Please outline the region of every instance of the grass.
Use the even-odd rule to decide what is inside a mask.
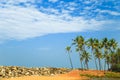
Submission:
[[[105,75],[104,76],[100,76],[88,74],[80,74],[80,76],[85,76],[91,78],[120,78],[120,73],[114,72],[105,72]]]
[[[110,78],[120,78],[120,73],[114,72],[106,72],[105,75],[105,77]]]
[[[80,76],[85,76],[91,78],[100,78],[100,76],[93,75],[89,74],[80,74]]]

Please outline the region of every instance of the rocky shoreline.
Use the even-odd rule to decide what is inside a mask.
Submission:
[[[36,75],[43,76],[47,76],[59,74],[63,74],[68,72],[72,70],[71,69],[65,68],[57,68],[49,67],[45,67],[37,68],[39,67],[35,68],[29,68],[25,67],[13,66],[0,66],[0,77],[3,78],[5,78],[17,77],[26,76]]]

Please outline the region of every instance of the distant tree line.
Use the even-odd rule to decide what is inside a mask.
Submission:
[[[118,42],[116,42],[116,40],[112,38],[113,39],[110,39],[106,38],[106,37],[100,40],[96,38],[90,38],[86,40],[85,39],[83,36],[78,36],[74,39],[73,39],[71,43],[73,44],[71,46],[67,46],[66,49],[66,50],[68,53],[70,61],[71,67],[72,69],[73,67],[73,66],[70,54],[72,50],[71,51],[71,47],[74,47],[76,52],[77,52],[80,60],[81,69],[89,69],[89,65],[88,64],[90,60],[93,60],[96,67],[96,70],[106,70],[106,69],[114,71],[120,71],[120,48],[118,48]],[[104,61],[104,64],[100,62]]]

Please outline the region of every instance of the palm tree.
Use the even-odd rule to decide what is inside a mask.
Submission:
[[[94,53],[95,55],[95,49],[96,45],[95,47],[95,41],[96,39],[91,38],[87,40],[86,43],[89,49],[90,48],[91,48],[91,52],[95,62],[96,69],[98,70],[98,68],[95,56]]]
[[[83,69],[83,57],[80,55],[82,55],[80,50],[77,46],[76,51],[77,52],[79,53],[79,57],[81,66],[82,71]]]
[[[114,53],[116,53],[117,46],[118,44],[115,39],[110,39],[109,42],[110,49],[109,47],[110,51],[111,57],[111,68],[115,63],[114,62],[115,58],[114,57]]]
[[[117,58],[117,64],[120,64],[120,48],[118,48],[116,52]]]
[[[116,47],[117,49],[118,44],[115,39],[110,39],[109,42],[109,44],[111,52],[115,53]]]
[[[72,47],[68,46],[67,45],[66,50],[68,53],[69,58],[71,66],[72,70],[73,68],[73,66],[70,54],[71,50],[71,48]]]
[[[107,65],[107,69],[111,69],[110,68],[111,56],[112,55],[108,54],[107,53],[106,58],[107,62],[106,60]]]
[[[99,70],[102,70],[101,60],[102,56],[102,54],[97,48],[95,51],[95,56],[98,60],[99,66]]]
[[[116,51],[116,53],[114,55],[115,59],[114,57],[114,60],[115,65],[120,65],[120,49],[119,47]],[[119,68],[120,70],[120,67]]]
[[[91,58],[90,56],[92,56],[86,51],[84,51],[82,55],[83,58],[85,62],[86,68],[89,69],[88,63]]]
[[[79,54],[80,62],[82,70],[83,68],[83,64],[82,66],[83,59],[81,55],[82,55],[85,48],[85,41],[83,37],[82,36],[78,36],[74,39],[73,40],[72,46],[73,45],[77,46],[76,47],[76,50]]]
[[[106,68],[106,63],[109,68],[109,56],[108,52],[109,48],[109,42],[107,38],[106,37],[102,39],[102,44],[104,53],[103,51],[104,54],[103,57],[105,61],[104,64],[104,71]]]
[[[98,59],[99,65],[99,70],[103,69],[102,68],[101,62],[102,54],[100,50],[102,49],[102,46],[99,40],[98,39],[94,39],[95,52],[94,54],[96,59]]]
[[[117,71],[120,72],[120,49],[119,47],[116,51],[116,53],[112,54],[114,53],[111,54],[112,58],[112,61],[115,63],[113,64],[112,62],[112,65],[110,69],[113,71]]]

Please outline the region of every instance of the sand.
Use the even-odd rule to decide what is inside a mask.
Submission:
[[[104,75],[104,72],[102,71],[90,70],[84,71],[78,70],[74,70],[70,72],[69,73],[57,75],[51,76],[36,76],[38,75],[30,76],[19,77],[6,79],[5,78],[3,79],[0,80],[85,80],[89,79],[89,78],[82,76],[79,75],[82,74],[88,74],[102,76]]]

